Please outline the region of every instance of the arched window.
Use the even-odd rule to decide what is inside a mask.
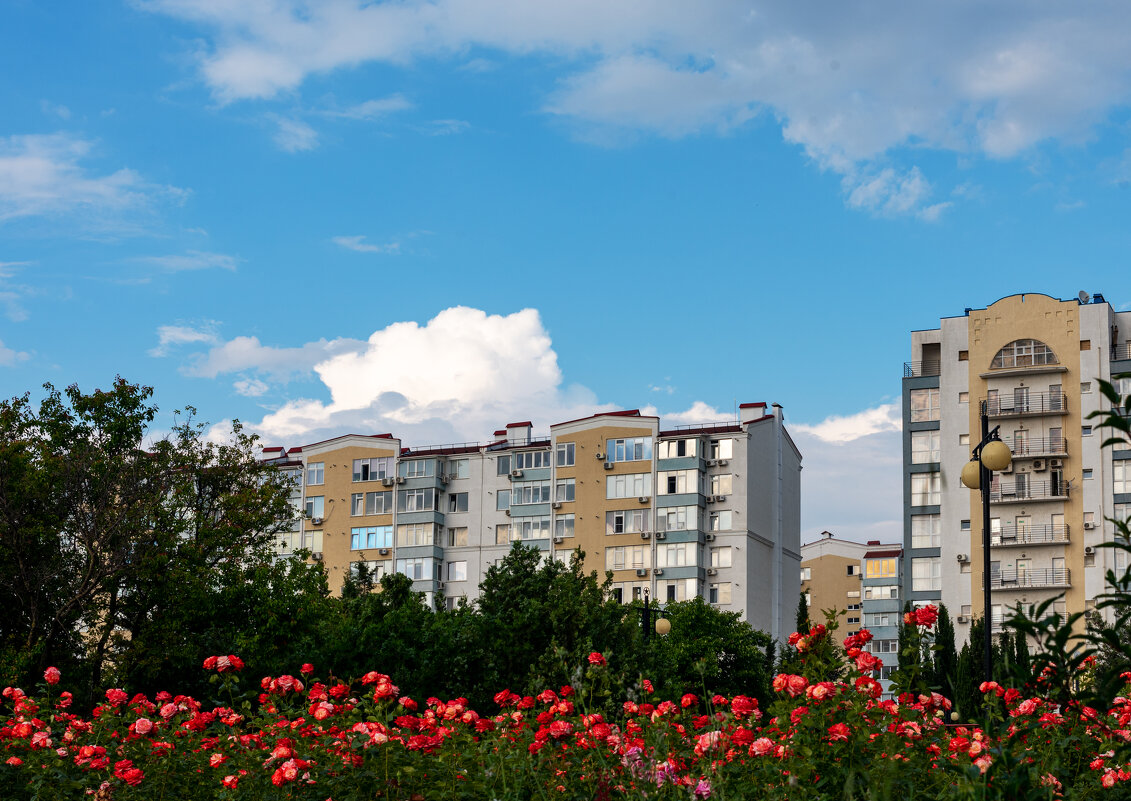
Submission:
[[[991,368],[1001,368],[1024,367],[1058,364],[1058,360],[1052,350],[1045,343],[1032,339],[1020,339],[1012,342],[1003,347],[996,355],[991,364]]]

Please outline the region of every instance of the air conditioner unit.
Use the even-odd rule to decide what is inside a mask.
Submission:
[[[450,480],[450,476],[447,474],[441,474],[439,478],[442,484],[447,484]]]
[[[598,451],[595,455],[596,459],[598,460],[602,460],[606,457],[604,453]]]
[[[438,581],[437,589],[442,591],[445,587],[445,582],[441,581],[439,583]]]
[[[651,499],[647,496],[639,496],[638,501],[641,503],[648,503]]]
[[[658,567],[653,569],[654,576],[655,575],[663,575],[663,568],[658,568]]]
[[[605,470],[609,470],[613,469],[613,465],[614,466],[612,462],[605,462],[604,464],[604,468]]]
[[[714,503],[716,499],[716,496],[712,495],[706,495],[705,498],[707,503]]]
[[[320,517],[312,517],[310,522],[314,525],[322,525],[324,519]]]
[[[641,531],[640,536],[642,540],[647,540],[651,538],[651,536],[650,532],[642,532]]]
[[[723,466],[727,466],[729,462],[725,459],[719,459],[717,462],[718,466],[722,467]]]
[[[516,469],[511,471],[510,476],[513,478],[519,478],[523,477],[523,471],[520,469]]]
[[[555,536],[553,539],[554,543],[559,545],[563,543],[564,539],[563,537],[559,536]]]
[[[716,539],[716,535],[709,533],[705,535],[705,541],[708,542],[712,542]]]
[[[1040,472],[1045,471],[1047,467],[1045,460],[1039,459],[1035,459],[1032,463],[1032,467],[1033,471]]]
[[[556,501],[551,503],[551,505],[553,509],[559,509],[563,506],[561,502]]]
[[[1063,467],[1063,459],[1049,459],[1048,462],[1049,467],[1053,469],[1059,469]]]
[[[397,484],[401,484],[405,483],[406,479],[406,478],[402,476],[398,476],[395,480],[396,485]]]
[[[322,561],[323,557],[323,552],[312,552],[312,559],[315,561]]]
[[[727,500],[727,496],[723,495],[716,495],[715,498],[716,502],[724,502]]]
[[[970,558],[968,554],[959,553],[956,558],[958,562],[962,563],[969,562]]]
[[[643,568],[635,570],[638,577],[646,577],[648,574],[648,570]]]
[[[666,538],[666,532],[656,532],[655,535],[655,539],[658,540],[665,540]]]
[[[715,576],[718,574],[718,570],[715,568],[708,568],[706,571],[706,575],[711,576]]]
[[[710,459],[706,461],[706,466],[708,467],[712,467],[716,466],[718,460]]]
[[[1094,522],[1085,522],[1084,525],[1084,529],[1087,530],[1092,530],[1096,527]]]
[[[382,548],[380,549],[379,550],[379,554],[384,556],[390,554],[390,549],[388,548]]]
[[[1085,546],[1084,551],[1084,555],[1095,555],[1095,547],[1091,546]]]
[[[956,622],[960,624],[966,624],[970,622],[969,616],[963,615],[958,615],[956,618]]]
[[[394,478],[390,477],[382,479],[382,485],[388,487],[392,487],[396,483]]]
[[[511,516],[511,511],[512,510],[508,509],[506,510],[505,511],[505,515],[509,517]]]

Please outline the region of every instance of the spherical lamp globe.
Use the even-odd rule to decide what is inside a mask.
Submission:
[[[984,465],[992,471],[1000,471],[1006,468],[1010,465],[1012,459],[1012,455],[1007,445],[1000,440],[994,440],[982,447],[981,456],[981,460]]]
[[[655,630],[658,635],[667,635],[671,629],[671,622],[666,618],[660,618],[656,619]]]
[[[981,465],[978,461],[974,460],[967,463],[962,469],[960,477],[961,483],[965,486],[971,489],[980,489],[980,483]]]

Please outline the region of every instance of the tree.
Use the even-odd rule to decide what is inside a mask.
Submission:
[[[933,674],[934,684],[944,696],[954,699],[957,682],[958,653],[956,649],[954,628],[948,610],[945,605],[940,605],[936,627],[935,644],[933,658]]]
[[[796,626],[795,631],[801,633],[808,632],[812,626],[810,619],[808,604],[805,592],[799,593],[799,600],[796,618]]]

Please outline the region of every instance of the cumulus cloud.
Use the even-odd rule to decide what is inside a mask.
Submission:
[[[331,241],[343,248],[357,252],[395,254],[399,253],[401,246],[399,242],[392,242],[384,244],[377,244],[365,242],[366,236],[362,235],[333,237]]]
[[[1126,59],[1131,7],[1123,3],[1034,4],[1011,0],[993,7],[950,3],[923,7],[887,0],[863,8],[847,3],[814,9],[806,4],[709,0],[685,5],[649,0],[526,3],[515,0],[411,0],[394,4],[343,0],[314,4],[294,0],[222,4],[211,0],[142,0],[143,7],[196,23],[212,35],[199,57],[201,76],[221,102],[270,97],[297,89],[308,76],[375,62],[404,67],[422,58],[450,58],[460,70],[494,67],[498,59],[463,61],[474,48],[509,55],[544,54],[558,71],[558,86],[549,92],[543,110],[574,123],[583,137],[607,141],[624,132],[649,132],[669,138],[730,129],[763,112],[776,119],[786,140],[799,146],[822,167],[851,177],[864,165],[866,178],[850,182],[845,194],[854,208],[880,215],[911,214],[933,220],[946,206],[930,202],[922,180],[903,167],[884,179],[882,163],[894,150],[923,147],[1009,159],[1045,140],[1083,141],[1095,126],[1131,99],[1131,66]]]
[[[20,362],[28,360],[31,356],[27,352],[21,351],[17,351],[4,345],[0,340],[0,367],[10,367],[14,366]]]
[[[153,185],[133,171],[123,168],[108,174],[97,174],[85,164],[92,153],[93,143],[70,135],[60,133],[45,135],[18,135],[0,139],[0,222],[20,218],[43,215],[84,215],[87,222],[119,228],[126,227],[123,212],[148,208],[161,199],[182,199],[186,192],[174,187]]]
[[[248,397],[259,397],[267,393],[270,388],[266,382],[253,378],[236,380],[232,386],[238,394]]]
[[[847,416],[830,416],[819,423],[810,425],[802,424],[793,426],[794,430],[801,431],[823,442],[839,445],[851,443],[861,438],[884,432],[902,432],[902,418],[899,404],[892,403],[882,405]]]

